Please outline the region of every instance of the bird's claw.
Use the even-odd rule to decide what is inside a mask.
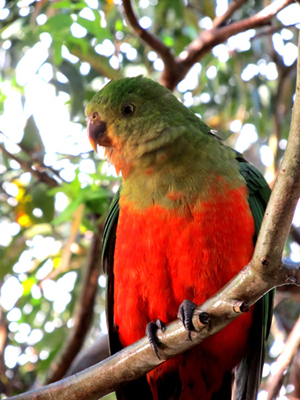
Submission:
[[[160,344],[160,343],[157,338],[156,334],[158,329],[160,329],[163,333],[165,330],[165,323],[159,319],[158,318],[155,322],[153,321],[149,322],[146,327],[146,334],[148,338],[150,344],[159,360],[161,359],[158,352],[158,348]]]
[[[195,303],[189,300],[184,300],[180,306],[178,312],[178,317],[182,322],[184,326],[187,331],[187,333],[189,340],[193,340],[191,338],[191,331],[195,329],[192,320],[194,312],[197,306]]]

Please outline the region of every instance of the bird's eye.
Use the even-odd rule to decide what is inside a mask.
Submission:
[[[135,107],[134,105],[130,103],[127,103],[122,106],[122,114],[127,117],[127,116],[131,116],[134,112],[135,111]]]

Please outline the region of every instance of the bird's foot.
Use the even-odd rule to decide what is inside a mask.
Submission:
[[[156,333],[159,328],[163,333],[165,330],[165,323],[159,319],[158,318],[155,322],[153,321],[149,322],[146,327],[146,334],[149,340],[149,342],[155,353],[159,360],[160,359],[161,359],[159,355],[158,350],[160,343],[158,340]]]
[[[194,312],[197,306],[195,303],[189,300],[184,300],[180,306],[178,312],[178,317],[182,322],[184,326],[187,331],[187,333],[189,340],[193,340],[191,338],[191,331],[195,329],[192,320]]]

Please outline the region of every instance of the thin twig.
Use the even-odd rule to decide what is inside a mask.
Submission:
[[[282,25],[278,25],[280,26],[270,26],[266,28],[261,30],[261,31],[251,38],[249,39],[250,41],[251,42],[261,37],[272,35],[277,32],[281,31],[283,29]],[[286,29],[290,29],[294,28],[297,29],[295,24],[293,24],[291,25],[285,26]]]
[[[289,383],[293,385],[294,387],[292,394],[295,398],[299,400],[300,396],[300,346],[296,354],[293,359],[290,370],[289,377]]]
[[[102,56],[98,54],[97,55],[91,46],[87,52],[83,52],[81,48],[77,46],[72,46],[70,49],[71,53],[80,59],[81,61],[88,62],[94,70],[98,72],[102,76],[104,76],[110,79],[119,79],[123,76],[120,70],[117,70],[111,67],[108,61],[107,57]]]
[[[105,359],[109,357],[109,343],[107,334],[100,333],[98,338],[93,345],[87,348],[82,349],[75,359],[65,375],[65,377],[73,375]]]
[[[126,17],[130,25],[138,36],[154,50],[161,56],[164,62],[171,62],[175,60],[171,52],[170,48],[157,38],[158,37],[147,30],[141,27],[138,21],[138,19],[133,10],[132,5],[130,0],[123,0],[123,9]]]
[[[31,152],[26,149],[22,144],[23,143],[18,143],[17,145],[22,151],[24,153],[31,159],[34,161],[35,168],[37,164],[40,169],[46,169],[50,171],[57,177],[59,181],[63,181],[67,182],[59,175],[59,171],[56,170],[51,167],[45,165],[40,157],[38,158],[34,157],[34,152]],[[0,133],[9,140],[10,140],[9,136],[8,136],[3,132],[1,131]],[[12,154],[7,151],[6,150],[6,154]],[[0,147],[3,149],[3,146]],[[13,155],[10,156],[10,157],[11,158]]]
[[[296,229],[296,227],[292,225],[290,232],[290,235],[293,241],[298,242],[296,243],[300,244],[300,229],[298,226]]]
[[[277,372],[272,376],[267,385],[268,395],[266,400],[275,400],[277,397],[282,386],[285,377],[284,373],[285,371],[291,363],[300,345],[300,316],[296,323],[287,340],[283,351],[280,355],[277,360]]]
[[[46,173],[45,172],[35,168],[34,167],[31,162],[25,161],[6,150],[3,144],[0,144],[0,148],[2,151],[7,157],[16,161],[20,164],[24,171],[29,172],[33,175],[41,182],[42,182],[46,183],[49,187],[53,188],[58,186],[58,182],[54,179],[52,178]]]
[[[165,73],[173,76],[175,72],[177,67],[174,55],[172,54],[171,49],[162,42],[157,36],[153,34],[148,30],[141,27],[138,21],[138,19],[132,7],[131,0],[124,0],[122,1],[124,13],[131,27],[139,38],[143,40],[147,44],[159,55],[164,63],[165,69]]]
[[[68,270],[69,268],[72,252],[71,248],[76,239],[84,213],[85,208],[85,204],[81,204],[73,214],[71,218],[70,234],[68,239],[64,246],[62,251],[61,260],[59,266],[48,274],[44,278],[40,283],[40,286],[44,280],[49,279],[55,280],[60,274]]]
[[[249,0],[234,0],[230,2],[226,11],[223,15],[219,16],[214,18],[213,23],[213,28],[217,28],[226,23],[234,13],[237,10],[242,7],[242,5],[248,1]]]
[[[55,382],[63,377],[81,348],[91,323],[93,315],[93,309],[96,293],[98,286],[98,279],[100,271],[101,249],[101,245],[103,229],[103,224],[98,226],[98,231],[94,234],[91,247],[91,251],[84,282],[77,308],[75,311],[74,315],[76,315],[75,323],[70,335],[67,343],[60,355],[58,360],[55,360],[51,367],[50,372],[46,380],[45,384]]]

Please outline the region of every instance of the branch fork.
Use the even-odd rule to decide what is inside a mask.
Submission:
[[[294,2],[294,0],[276,0],[272,3],[256,14],[241,21],[234,22],[228,25],[222,26],[247,0],[236,0],[231,2],[225,14],[214,19],[212,29],[203,31],[176,59],[172,53],[171,49],[167,46],[155,35],[148,30],[142,28],[138,22],[138,18],[132,7],[131,0],[123,0],[123,7],[124,13],[131,27],[138,37],[151,47],[155,51],[156,51],[163,61],[165,67],[160,80],[160,83],[173,91],[177,84],[182,80],[193,65],[197,62],[215,46],[226,41],[230,37],[247,30],[269,25],[273,17],[281,10]]]

